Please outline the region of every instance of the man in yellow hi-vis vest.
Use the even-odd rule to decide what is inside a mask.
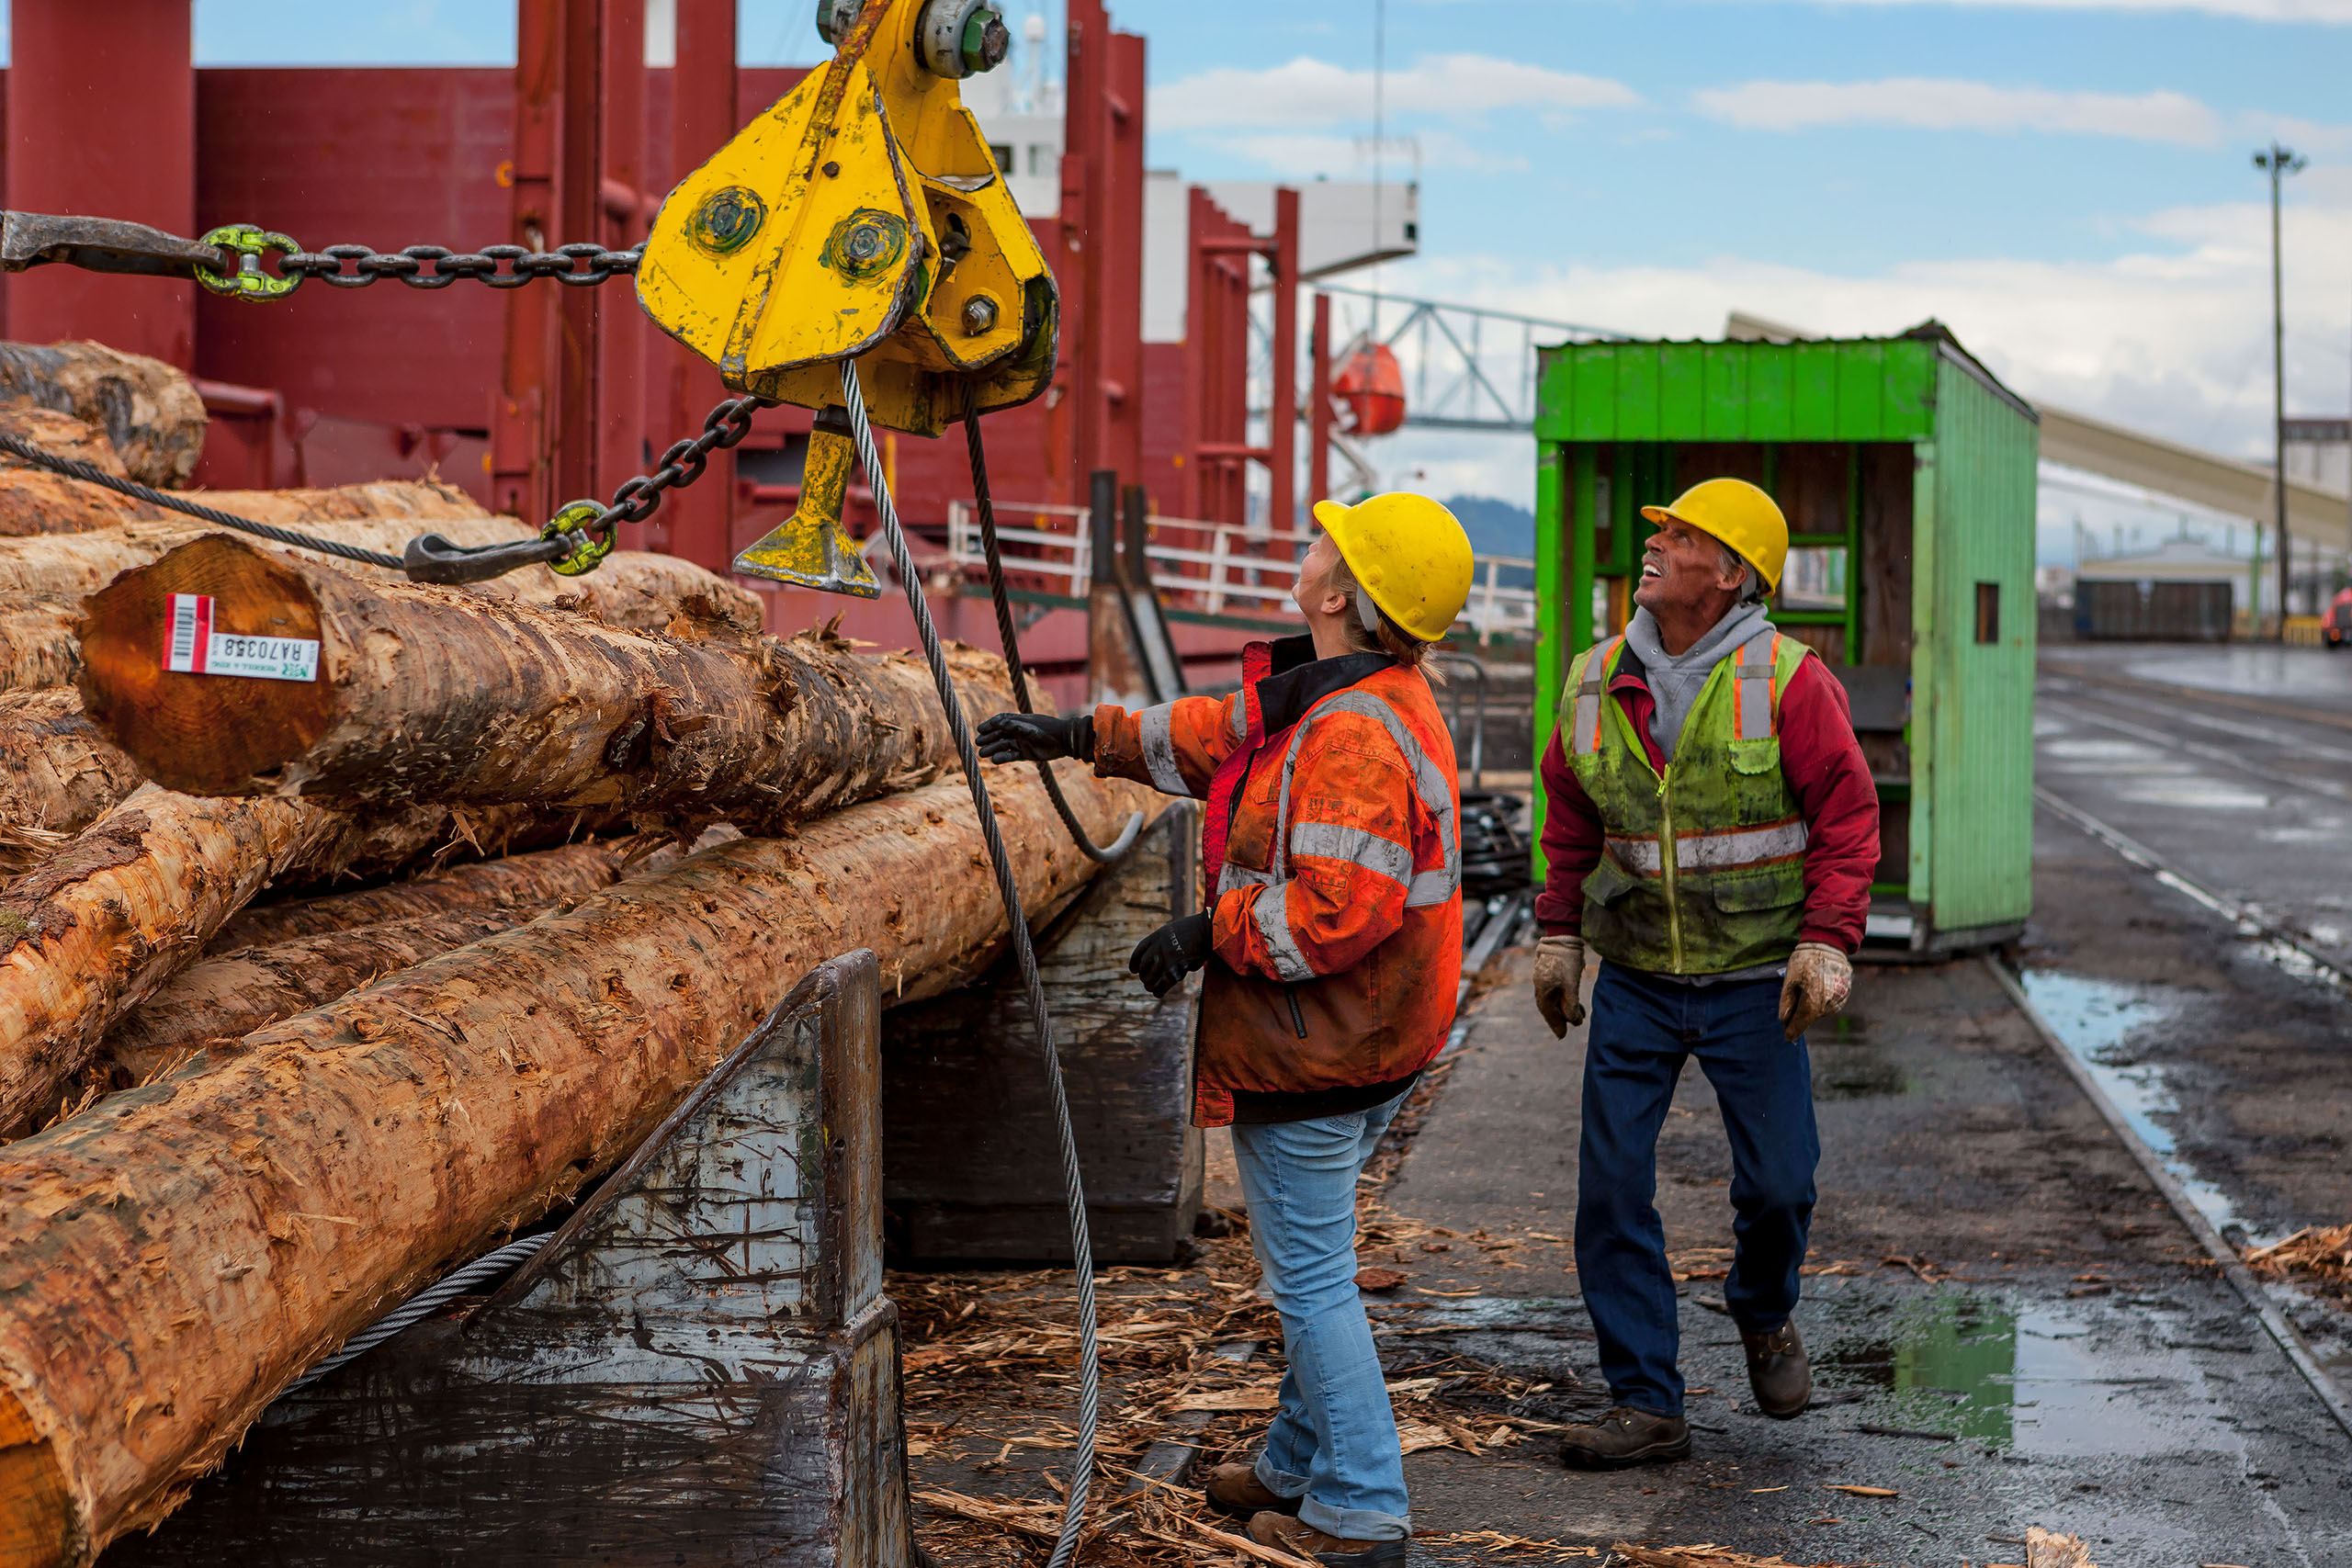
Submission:
[[[1733,1152],[1736,1256],[1724,1294],[1742,1335],[1758,1408],[1776,1417],[1800,1415],[1810,1399],[1809,1366],[1793,1323],[1819,1158],[1804,1029],[1845,1003],[1879,851],[1877,798],[1839,682],[1810,650],[1765,618],[1789,549],[1785,519],[1766,492],[1743,480],[1718,478],[1643,514],[1654,523],[1627,630],[1578,656],[1561,697],[1559,726],[1544,756],[1546,883],[1535,908],[1544,931],[1534,969],[1537,1005],[1556,1035],[1585,1018],[1579,987],[1588,951],[1601,959],[1586,1043],[1576,1245],[1579,1278],[1615,1408],[1563,1438],[1562,1459],[1580,1468],[1611,1468],[1687,1457],[1676,1295],[1655,1200],[1657,1138],[1686,1057],[1696,1057],[1716,1092]]]

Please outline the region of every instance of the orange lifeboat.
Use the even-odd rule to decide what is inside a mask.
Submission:
[[[1407,405],[1401,367],[1393,351],[1384,344],[1371,344],[1357,346],[1341,364],[1332,381],[1332,393],[1347,409],[1351,419],[1345,427],[1349,434],[1377,435],[1395,432],[1404,422]]]

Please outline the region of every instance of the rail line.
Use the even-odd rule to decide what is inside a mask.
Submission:
[[[2233,1247],[2219,1233],[2159,1156],[2140,1135],[2090,1071],[2037,1009],[2016,976],[1996,957],[1987,955],[1984,964],[2092,1104],[2345,1433],[2352,1438],[2352,1396],[2319,1361],[2301,1335],[2271,1300]],[[2352,993],[2352,976],[2310,951],[2247,905],[2199,885],[2151,849],[2039,784],[2035,799],[2156,879],[2251,934],[2258,934],[2298,955],[2311,974]]]

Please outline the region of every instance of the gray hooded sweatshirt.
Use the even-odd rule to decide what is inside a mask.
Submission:
[[[1631,651],[1639,659],[1656,706],[1650,723],[1651,737],[1667,761],[1672,761],[1680,732],[1713,668],[1766,624],[1768,607],[1760,602],[1736,605],[1681,656],[1668,655],[1663,647],[1657,622],[1646,608],[1636,608],[1624,633]]]

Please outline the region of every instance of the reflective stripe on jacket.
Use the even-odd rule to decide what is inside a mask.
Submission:
[[[1451,1030],[1461,964],[1459,796],[1452,739],[1424,675],[1376,655],[1314,661],[1306,637],[1250,645],[1242,690],[1225,699],[1189,698],[1135,713],[1107,704],[1095,711],[1096,771],[1205,799],[1203,862],[1216,958],[1205,974],[1195,1078],[1195,1122],[1213,1126],[1231,1120],[1231,1091],[1295,1092],[1369,1086],[1400,1080],[1428,1065]]]
[[[1595,953],[1634,968],[1674,975],[1720,974],[1784,960],[1798,940],[1805,897],[1804,862],[1810,833],[1781,768],[1776,718],[1778,696],[1810,651],[1768,626],[1715,665],[1702,686],[1662,773],[1607,688],[1623,645],[1617,637],[1589,650],[1574,663],[1564,696],[1570,721],[1566,747],[1577,778],[1600,815],[1605,835],[1602,857],[1584,879],[1583,935]]]

